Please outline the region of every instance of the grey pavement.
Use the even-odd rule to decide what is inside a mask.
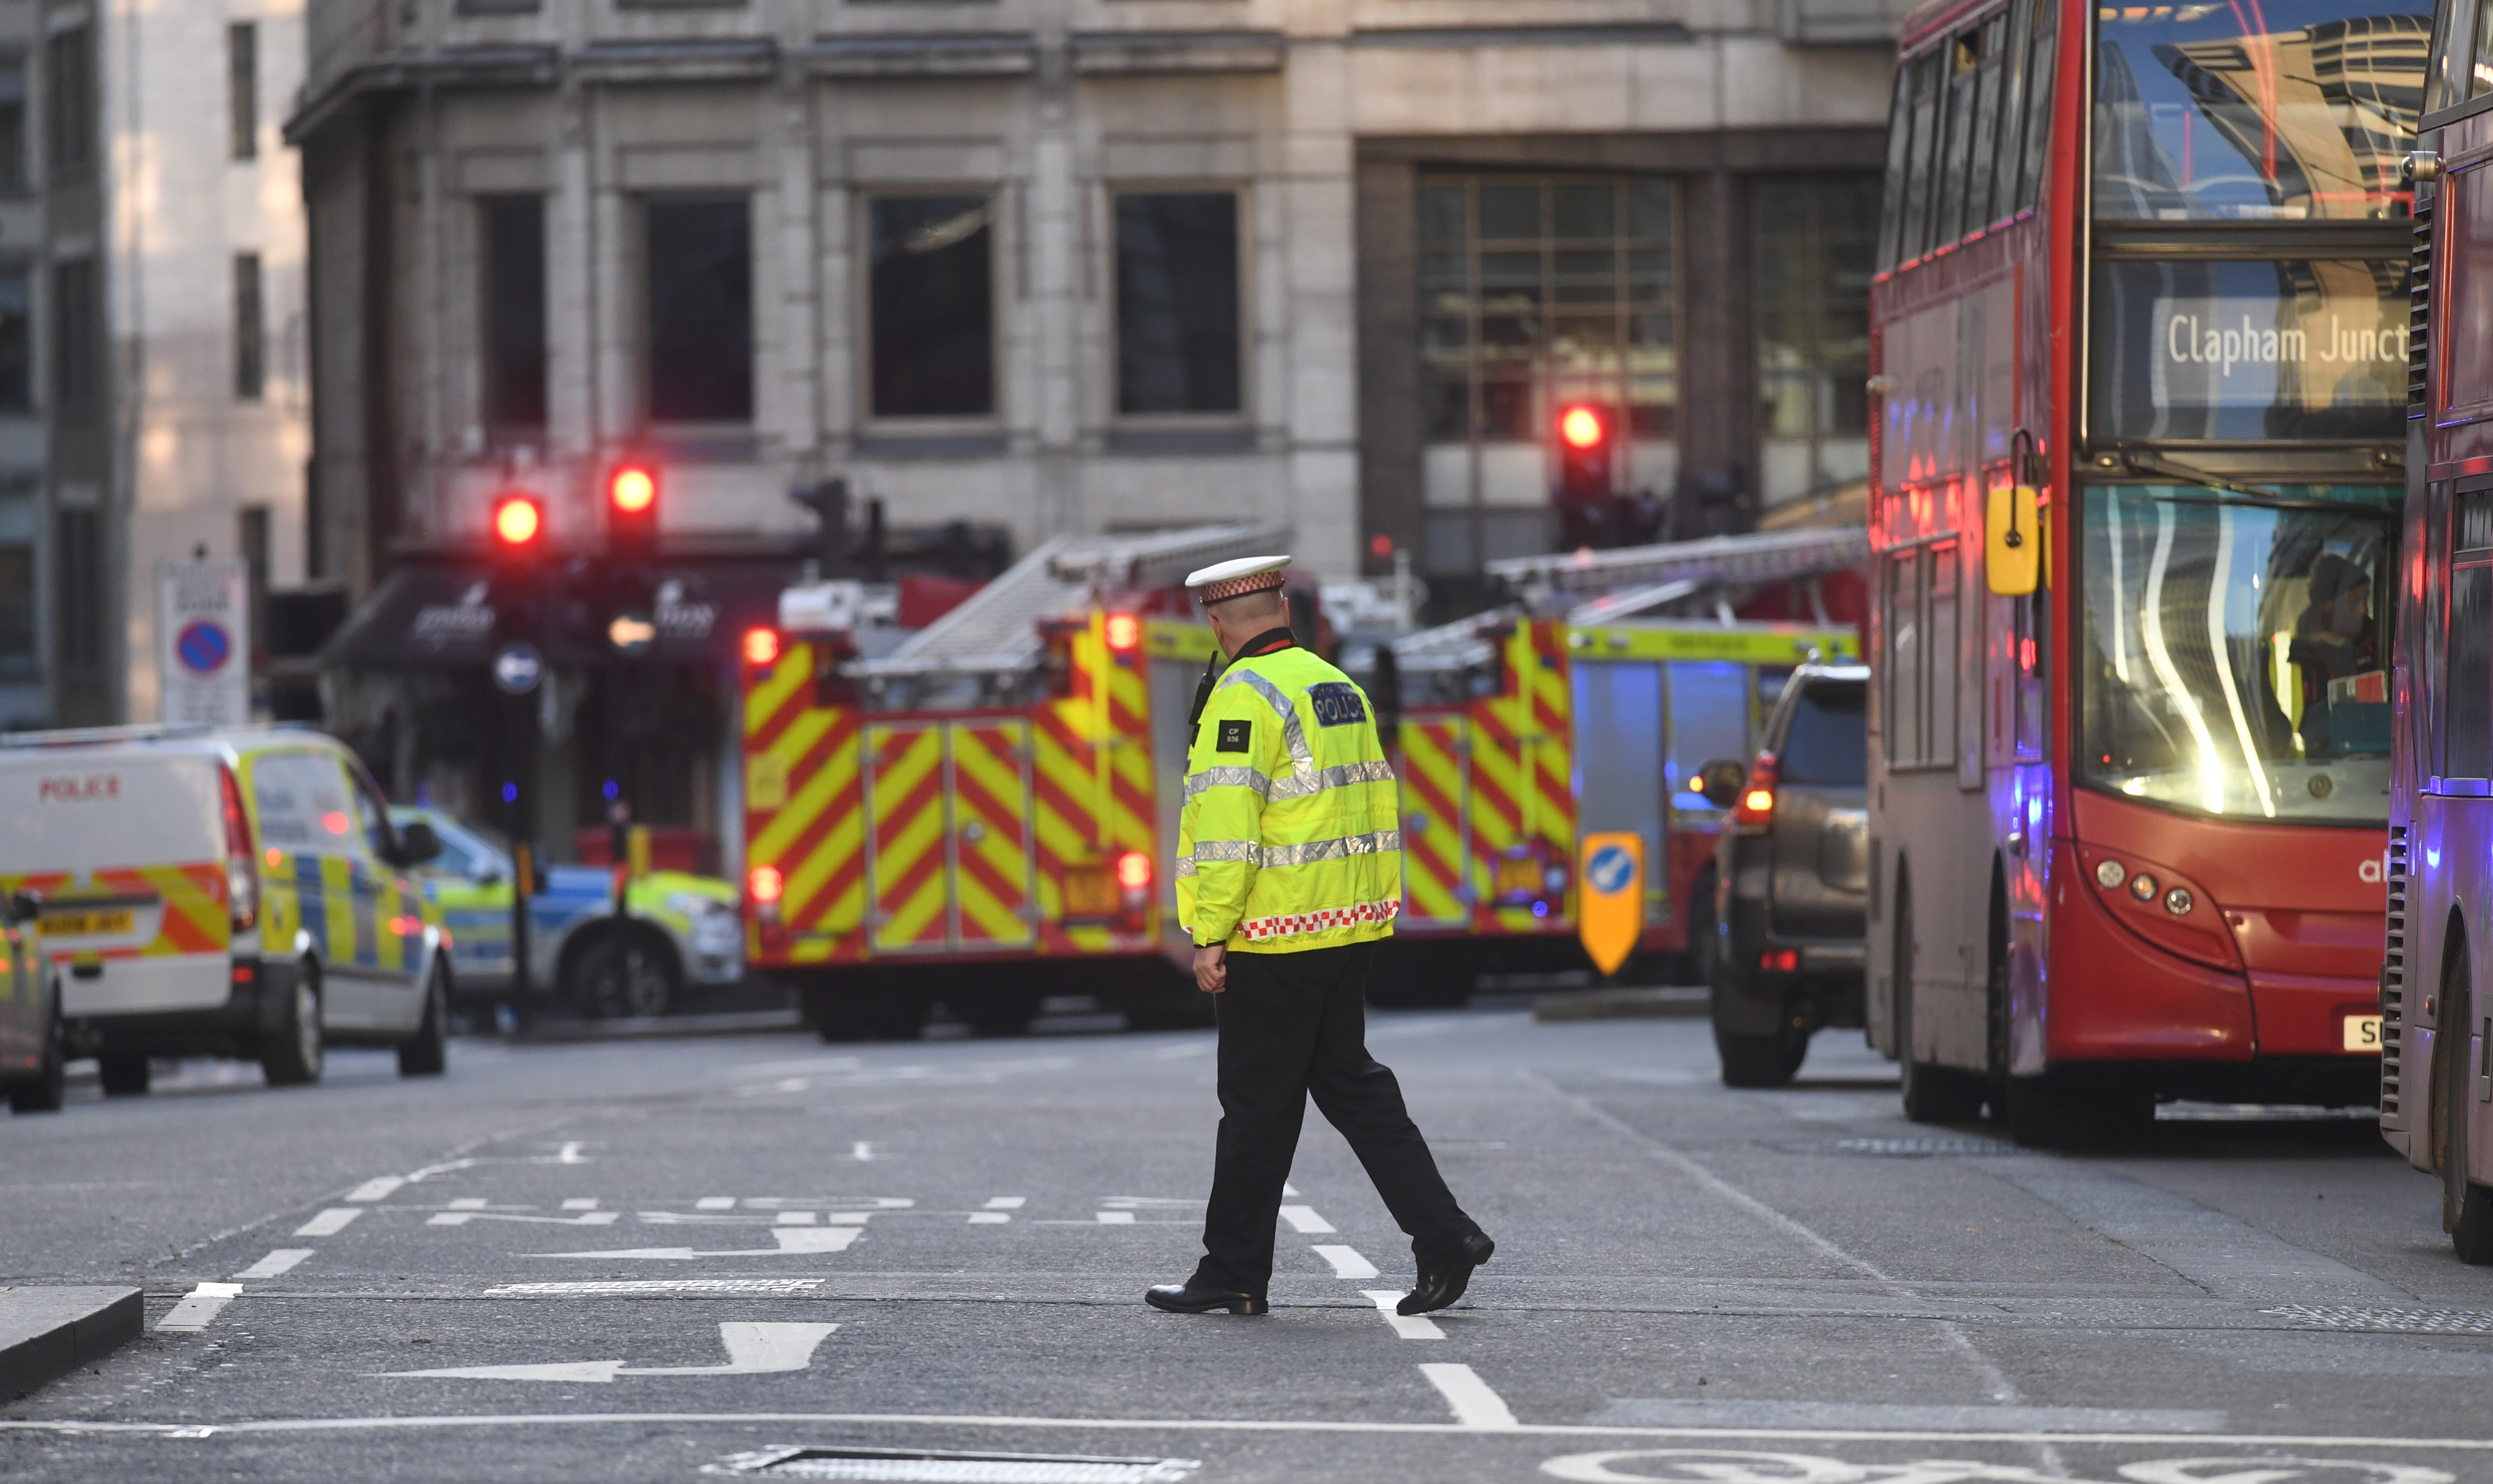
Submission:
[[[2141,1149],[2089,1158],[2021,1153],[1988,1128],[1922,1129],[1901,1120],[1891,1069],[1847,1033],[1821,1033],[1798,1084],[1769,1093],[1723,1089],[1701,1020],[1553,1021],[1493,1010],[1376,1015],[1371,1045],[1397,1071],[1457,1193],[1500,1244],[1461,1307],[1414,1324],[1386,1312],[1413,1278],[1410,1254],[1345,1146],[1311,1111],[1285,1215],[1270,1317],[1170,1317],[1142,1306],[1141,1288],[1190,1270],[1216,1123],[1209,1033],[1071,1035],[830,1047],[796,1034],[519,1046],[461,1040],[444,1081],[400,1081],[387,1055],[339,1053],[323,1086],[271,1092],[251,1068],[193,1062],[150,1096],[0,1121],[0,1284],[142,1287],[149,1332],[0,1411],[0,1478],[705,1479],[1667,1480],[1727,1484],[2072,1479],[2135,1484],[2423,1484],[2493,1478],[2493,1273],[2459,1266],[2438,1227],[2438,1187],[2388,1153],[2366,1121],[2179,1108]]]

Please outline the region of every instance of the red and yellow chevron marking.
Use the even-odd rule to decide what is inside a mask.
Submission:
[[[869,946],[878,953],[945,948],[947,925],[943,728],[937,723],[870,723],[864,728],[870,851]]]
[[[1406,924],[1416,926],[1466,924],[1472,914],[1464,888],[1469,853],[1464,806],[1468,793],[1468,720],[1462,714],[1409,716],[1400,731],[1403,863],[1407,902]]]
[[[1029,827],[1028,723],[1013,719],[953,722],[948,728],[956,861],[957,943],[964,949],[1016,948],[1033,942],[1033,837]]]
[[[759,932],[748,924],[748,957],[755,962],[819,963],[856,958],[863,949],[856,935],[865,916],[865,865],[860,714],[855,707],[815,707],[813,691],[815,656],[809,644],[791,643],[774,668],[752,679],[744,700],[744,743],[747,866],[768,865],[782,872],[781,922],[786,930],[785,947],[765,944]]]
[[[1129,850],[1153,856],[1156,871],[1169,868],[1156,853],[1154,790],[1149,737],[1148,686],[1141,651],[1117,655],[1105,646],[1103,614],[1095,613],[1089,631],[1074,637],[1073,695],[1045,703],[1036,711],[1034,783],[1036,810],[1041,941],[1046,951],[1063,954],[1132,950],[1130,935],[1121,944],[1118,930],[1103,923],[1066,923],[1065,877],[1068,870],[1105,866]]]
[[[99,869],[90,874],[86,886],[77,886],[72,873],[56,871],[0,874],[0,896],[25,889],[40,893],[47,903],[67,908],[86,897],[156,898],[163,904],[156,936],[145,944],[75,952],[81,958],[117,959],[207,954],[224,954],[230,951],[231,928],[224,865],[216,861],[153,866]]]

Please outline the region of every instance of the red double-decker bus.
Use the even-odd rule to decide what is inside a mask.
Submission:
[[[2408,171],[2415,186],[2413,307],[2404,540],[2407,551],[2394,652],[2395,767],[2389,825],[2387,947],[2381,982],[2384,1059],[2380,1105],[2383,1136],[2417,1166],[2443,1177],[2443,1220],[2463,1261],[2493,1264],[2493,0],[2443,0],[2437,10],[2418,138]]]
[[[1907,1115],[1931,1122],[1995,1109],[2025,1143],[2109,1136],[2144,1125],[2163,1097],[2368,1105],[2377,1094],[2385,831],[2391,798],[2388,669],[2398,557],[2411,191],[2400,175],[2418,118],[2431,18],[2418,0],[2212,0],[2094,7],[2067,0],[1937,0],[1909,18],[1902,44],[1873,325],[1874,546],[1870,1029],[1875,1044],[1902,1062]]]

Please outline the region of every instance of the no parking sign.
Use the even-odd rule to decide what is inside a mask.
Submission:
[[[160,718],[168,723],[240,724],[250,719],[249,580],[246,565],[241,560],[206,559],[160,564],[158,664],[161,695]]]

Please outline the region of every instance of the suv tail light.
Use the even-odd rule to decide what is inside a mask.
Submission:
[[[1736,829],[1761,830],[1771,826],[1774,818],[1778,764],[1773,753],[1760,752],[1757,756],[1733,812],[1732,823]]]
[[[230,926],[235,931],[247,930],[256,925],[259,909],[259,879],[257,855],[236,779],[230,769],[220,764],[219,772],[225,837],[225,872]]]

